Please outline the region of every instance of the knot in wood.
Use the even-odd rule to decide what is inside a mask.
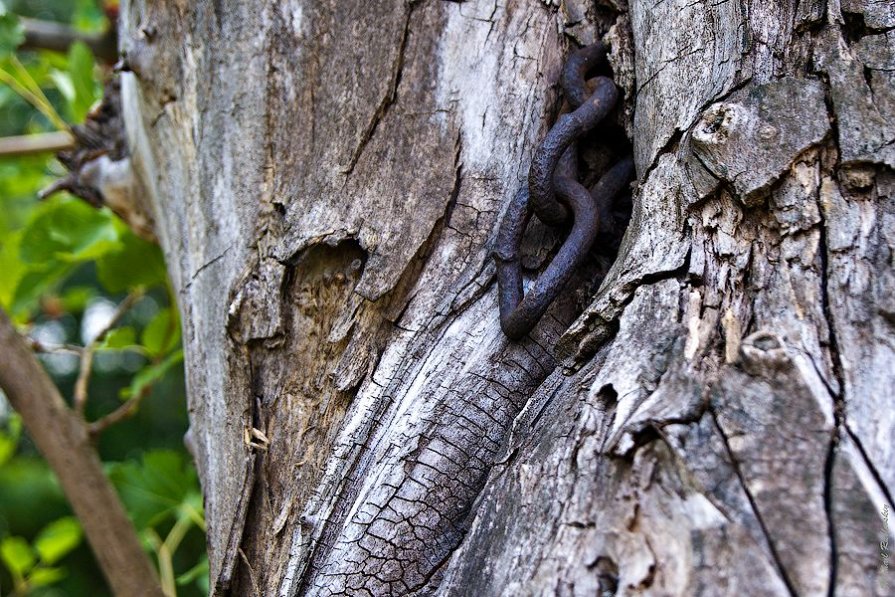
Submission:
[[[741,363],[744,370],[753,375],[765,377],[772,373],[790,368],[792,364],[781,338],[772,332],[763,330],[758,330],[744,339],[740,348]]]

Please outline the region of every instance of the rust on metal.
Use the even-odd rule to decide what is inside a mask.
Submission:
[[[497,268],[498,294],[501,328],[510,339],[519,340],[529,333],[569,282],[575,270],[585,259],[598,234],[612,232],[612,209],[614,197],[628,185],[635,175],[633,162],[630,156],[613,165],[590,190],[577,181],[577,141],[606,117],[618,101],[618,90],[608,77],[597,77],[588,82],[585,77],[605,58],[606,48],[599,43],[576,51],[566,63],[562,77],[564,94],[573,111],[560,116],[534,154],[529,175],[529,184],[516,194],[507,209],[498,232],[494,256]],[[556,226],[572,221],[571,230],[556,255],[524,293],[520,246],[526,227],[533,214],[545,223]]]

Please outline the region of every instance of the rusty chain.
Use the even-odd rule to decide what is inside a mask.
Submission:
[[[497,268],[498,294],[501,328],[511,340],[519,340],[531,331],[571,278],[574,271],[583,261],[599,233],[611,231],[611,210],[614,197],[634,178],[634,168],[632,158],[626,158],[613,165],[590,190],[577,181],[577,141],[607,116],[618,100],[618,90],[609,77],[599,76],[591,80],[592,91],[588,89],[586,77],[605,57],[607,48],[600,42],[574,52],[565,65],[561,81],[566,100],[573,110],[569,113],[562,114],[535,152],[529,174],[529,184],[517,193],[506,211],[498,232],[494,256]],[[563,225],[571,218],[572,226],[568,236],[545,270],[533,282],[528,290],[524,293],[520,248],[524,232],[533,212],[544,223],[555,226]]]

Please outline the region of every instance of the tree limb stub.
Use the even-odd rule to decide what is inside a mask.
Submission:
[[[0,138],[0,157],[26,155],[40,153],[53,153],[73,148],[75,140],[69,132],[65,131],[56,131],[58,132],[42,133]]]

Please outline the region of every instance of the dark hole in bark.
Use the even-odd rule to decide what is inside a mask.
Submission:
[[[607,170],[623,159],[632,155],[633,148],[624,128],[624,114],[625,98],[623,90],[619,89],[620,93],[616,107],[608,117],[579,141],[579,178],[586,187],[591,188]],[[630,221],[633,206],[631,186],[621,191],[614,199],[611,220],[608,224],[601,222],[600,233],[590,252],[596,268],[590,284],[585,288],[588,299],[595,294],[616,258],[622,239]],[[607,64],[603,70],[597,74],[615,77]]]
[[[286,207],[284,204],[277,202],[273,202],[273,207],[276,212],[281,218],[285,218],[286,214]]]
[[[632,213],[632,193],[630,187],[619,192],[613,200],[610,217],[600,221],[600,231],[595,242],[588,252],[588,258],[580,268],[568,289],[573,295],[578,311],[582,311],[589,304],[615,260]],[[590,190],[610,168],[633,154],[632,145],[625,132],[623,121],[624,94],[622,89],[614,110],[599,124],[577,141],[578,160],[577,169],[577,181]],[[524,271],[535,273],[551,261],[569,232],[570,224],[559,228],[543,225],[537,217],[533,217],[523,238],[521,263]],[[604,64],[590,75],[614,77],[608,64]],[[560,95],[558,105],[564,104]]]
[[[356,239],[347,239],[332,243],[323,242],[315,244],[300,252],[291,259],[288,264],[297,268],[304,268],[306,277],[312,279],[319,278],[325,281],[329,281],[340,272],[344,276],[357,277],[362,272],[368,256],[367,251],[362,248]]]
[[[757,348],[763,351],[767,351],[781,348],[780,343],[777,337],[771,334],[756,334],[752,339],[752,344]]]
[[[600,555],[591,567],[597,570],[599,586],[599,597],[612,597],[617,594],[619,577],[619,571],[618,566],[611,558]]]
[[[872,69],[865,66],[863,69],[863,75],[865,82],[869,88],[873,89],[872,80]]]
[[[618,395],[612,384],[606,384],[598,390],[597,399],[603,402],[607,410],[615,407],[618,400]]]
[[[863,36],[868,34],[869,31],[866,25],[864,15],[860,13],[842,12],[845,24],[844,31],[847,40],[850,44],[860,40]]]
[[[647,576],[641,581],[636,589],[646,589],[652,586],[655,578],[655,564],[653,564],[649,567]],[[630,588],[635,589],[635,586]]]
[[[662,438],[657,428],[652,424],[647,424],[646,426],[632,433],[631,437],[633,444],[629,450],[624,455],[624,459],[632,461],[637,450],[657,440]]]

